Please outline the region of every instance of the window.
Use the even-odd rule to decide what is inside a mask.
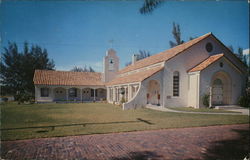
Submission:
[[[219,64],[222,69],[223,67],[223,62],[219,62],[221,63]]]
[[[77,97],[77,88],[70,88],[69,91],[69,97]]]
[[[173,95],[174,97],[178,97],[179,95],[179,72],[175,71],[173,74]]]
[[[109,71],[113,71],[114,69],[114,61],[111,57],[109,60]]]
[[[41,97],[49,97],[49,88],[41,88]]]
[[[213,50],[213,46],[210,42],[206,44],[206,48],[207,52],[211,52]]]

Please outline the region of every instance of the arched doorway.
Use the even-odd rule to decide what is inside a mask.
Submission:
[[[97,88],[99,89],[96,89],[96,100],[101,101],[106,100],[106,89],[101,88]]]
[[[67,99],[66,96],[66,89],[65,88],[57,87],[59,88],[55,88],[54,91],[54,101],[63,101]]]
[[[217,79],[219,78],[215,79],[213,82],[212,91],[212,100],[213,104],[223,104],[223,84],[221,80],[222,79]]]
[[[158,81],[154,80],[150,80],[148,85],[147,96],[147,103],[157,105],[159,105],[159,99],[157,98],[160,98],[160,83],[159,85]]]
[[[224,71],[220,71],[220,72],[215,73],[213,77],[212,78],[211,84],[212,88],[212,105],[217,105],[230,104],[231,102],[231,79],[229,75],[225,72]]]
[[[82,100],[85,101],[91,101],[91,88],[86,88],[82,89]]]

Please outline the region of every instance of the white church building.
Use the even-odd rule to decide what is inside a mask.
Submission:
[[[109,49],[103,61],[103,73],[89,72],[54,71],[48,70],[36,70],[34,75],[35,95],[36,102],[50,102],[73,101],[77,102],[100,101],[106,100],[108,103],[117,104],[122,103],[124,109],[129,109],[143,107],[148,104],[157,105],[161,107],[190,107],[199,108],[204,107],[202,98],[206,95],[209,96],[209,105],[226,105],[237,104],[239,98],[245,90],[246,78],[246,66],[221,42],[211,33],[202,36],[170,49],[143,59],[138,61],[132,60],[132,64],[120,70],[119,69],[119,59],[113,49]]]

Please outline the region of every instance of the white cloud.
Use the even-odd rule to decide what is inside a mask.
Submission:
[[[76,66],[79,67],[84,68],[85,64],[87,67],[91,67],[90,66],[97,72],[102,72],[103,70],[103,65],[102,61],[93,62],[79,61],[80,62],[76,62],[75,64],[70,65],[56,66],[56,70],[67,71],[71,70],[72,69]]]
[[[250,54],[250,50],[249,49],[245,49],[244,51],[243,49],[243,54],[245,55],[249,55]]]

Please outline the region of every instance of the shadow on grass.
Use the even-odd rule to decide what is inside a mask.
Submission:
[[[140,119],[142,118],[137,118],[137,120],[135,121],[125,121],[113,122],[109,122],[93,123],[86,123],[70,124],[55,125],[47,126],[41,126],[27,127],[11,128],[6,128],[0,129],[2,131],[14,130],[25,129],[38,129],[47,128],[53,131],[55,128],[56,127],[63,127],[76,126],[80,126],[85,127],[87,125],[99,125],[112,124],[116,124],[133,123],[144,123],[149,125],[153,125],[153,123],[149,122],[151,121]],[[39,130],[38,132],[40,132]],[[41,132],[43,132],[42,130]]]
[[[150,159],[154,160],[157,159],[161,160],[159,159],[165,159],[162,156],[158,155],[154,152],[146,151],[142,151],[144,152],[131,152],[124,156],[116,157],[111,158],[110,160],[129,160],[127,159],[132,160],[152,160]]]
[[[250,142],[249,129],[247,130],[232,129],[234,130],[231,130],[238,133],[238,138],[236,139],[227,140],[217,141],[210,145],[206,152],[205,154],[204,152],[203,159],[206,160],[242,160],[246,157],[249,157],[250,149]]]

